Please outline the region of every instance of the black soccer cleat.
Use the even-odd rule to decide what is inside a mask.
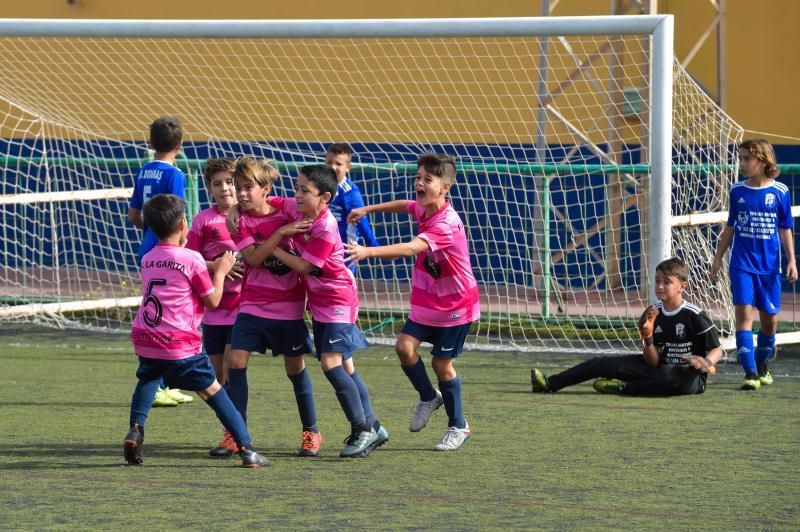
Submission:
[[[253,449],[249,449],[242,447],[238,453],[242,460],[242,466],[248,468],[257,468],[269,465],[269,461],[265,455],[260,454]]]
[[[127,434],[123,442],[123,449],[125,461],[129,465],[141,465],[143,462],[143,434],[140,432],[138,423],[134,425]]]

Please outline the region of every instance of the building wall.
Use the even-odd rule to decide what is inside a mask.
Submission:
[[[727,82],[725,92],[725,110],[746,129],[788,136],[795,139],[770,139],[781,144],[800,144],[800,106],[795,104],[794,91],[800,81],[800,49],[795,40],[796,21],[800,19],[800,2],[793,0],[771,0],[757,3],[743,0],[727,0],[727,38],[725,43]],[[14,18],[160,18],[231,19],[382,18],[435,17],[537,16],[541,10],[538,0],[438,0],[434,2],[423,0],[407,0],[403,2],[364,0],[342,0],[335,2],[316,0],[225,0],[135,0],[28,0],[24,2],[3,2],[2,17]],[[659,13],[673,13],[676,18],[676,55],[682,60],[713,20],[715,14],[709,2],[702,0],[657,0]],[[714,93],[717,88],[716,32],[712,34],[688,67],[691,73]],[[610,14],[612,0],[561,0],[554,11],[554,16]]]

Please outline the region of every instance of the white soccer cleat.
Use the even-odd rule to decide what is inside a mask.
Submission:
[[[443,402],[441,393],[436,389],[436,397],[429,401],[418,401],[413,410],[409,428],[410,432],[417,432],[426,426],[430,417],[434,411],[442,406]]]
[[[446,430],[440,443],[435,446],[435,450],[440,451],[452,451],[457,449],[466,441],[470,438],[470,429],[468,424],[463,430],[455,427],[450,427]]]

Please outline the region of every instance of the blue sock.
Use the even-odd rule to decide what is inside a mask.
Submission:
[[[755,362],[753,335],[752,331],[736,331],[736,338],[737,354],[740,363],[743,369],[746,374],[757,372]]]
[[[247,417],[248,396],[249,394],[247,376],[247,368],[231,368],[229,371],[226,393],[244,420],[246,421]]]
[[[466,428],[466,421],[463,414],[463,408],[461,398],[461,381],[458,376],[454,379],[449,381],[440,381],[438,382],[442,396],[444,406],[448,416],[448,426],[462,429]]]
[[[370,430],[371,426],[367,425],[357,386],[341,365],[324,372],[324,374],[334,388],[338,400],[347,418],[351,425],[351,431],[356,432]]]
[[[300,374],[288,376],[293,385],[294,393],[296,400],[303,429],[318,432],[316,424],[316,415],[312,381],[305,368]]]
[[[365,384],[356,370],[354,373],[350,376],[356,385],[357,386],[362,406],[367,424],[371,427],[374,427],[376,423],[376,417],[372,408],[368,390]]]
[[[763,363],[769,360],[774,352],[775,340],[775,335],[767,335],[760,331],[759,332],[757,338],[757,348],[755,354],[756,363]]]
[[[129,423],[131,428],[136,424],[138,424],[141,432],[144,432],[145,423],[160,383],[161,379],[146,381],[139,380],[136,386],[131,400],[130,415]]]
[[[400,365],[404,372],[418,393],[421,401],[430,401],[436,397],[436,392],[427,374],[426,369],[421,357],[420,357],[415,365],[407,366]]]
[[[251,439],[245,422],[243,418],[224,389],[220,389],[217,393],[207,399],[206,402],[214,411],[222,424],[231,434],[239,447],[243,447],[250,449],[252,445]]]

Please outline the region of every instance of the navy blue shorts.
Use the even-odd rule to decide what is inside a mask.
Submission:
[[[780,308],[781,298],[781,287],[780,274],[756,274],[736,269],[730,269],[730,275],[733,305],[750,305],[768,314],[777,314]]]
[[[319,359],[322,353],[328,352],[337,353],[342,353],[344,361],[351,358],[353,351],[364,349],[370,347],[362,332],[356,325],[347,323],[323,323],[312,319],[312,326],[317,359]]]
[[[225,345],[230,343],[233,325],[216,325],[202,324],[202,337],[204,350],[210,355],[220,355],[224,354]]]
[[[136,373],[137,378],[144,381],[162,379],[166,387],[192,391],[202,391],[212,385],[216,377],[208,356],[203,352],[191,357],[179,360],[166,360],[150,358],[139,356],[139,366]]]
[[[260,317],[244,313],[239,313],[233,328],[230,348],[250,352],[266,353],[267,348],[272,351],[273,356],[300,356],[312,352],[311,342],[308,330],[304,320],[280,320]]]
[[[456,358],[463,350],[464,343],[470,329],[471,324],[466,324],[448,327],[442,327],[420,324],[409,319],[408,318],[400,332],[416,338],[421,342],[431,343],[433,347],[430,353],[434,356],[445,358]]]

